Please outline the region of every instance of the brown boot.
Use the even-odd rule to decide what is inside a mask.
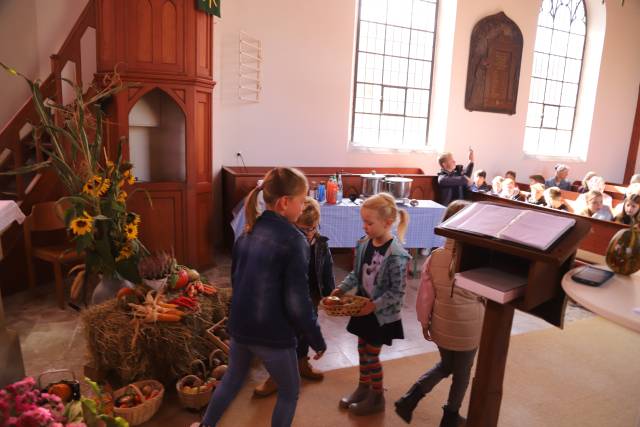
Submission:
[[[298,359],[299,373],[301,377],[306,379],[316,381],[320,381],[324,378],[324,374],[322,372],[314,371],[312,367],[309,362],[309,357]]]
[[[349,406],[349,410],[352,414],[360,416],[369,415],[381,412],[385,410],[385,400],[384,396],[382,392],[375,392],[372,390],[370,390],[366,398],[359,402],[353,403]]]
[[[359,383],[358,386],[349,396],[343,397],[339,403],[339,407],[343,409],[348,409],[351,404],[359,402],[365,399],[369,393],[370,388],[369,384]]]
[[[277,392],[278,388],[277,384],[270,375],[265,382],[258,386],[254,390],[254,395],[260,397],[265,397]]]

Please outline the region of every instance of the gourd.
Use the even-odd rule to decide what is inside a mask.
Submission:
[[[632,274],[640,269],[640,224],[633,222],[629,228],[618,231],[611,240],[608,246],[606,254],[606,262],[610,269],[615,272],[621,274],[628,275]]]

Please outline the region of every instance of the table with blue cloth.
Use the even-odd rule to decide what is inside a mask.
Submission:
[[[321,215],[319,232],[329,239],[328,243],[330,248],[354,248],[357,241],[364,236],[362,221],[360,215],[360,207],[362,200],[353,201],[344,198],[341,203],[336,205],[326,204],[321,204]],[[445,210],[445,207],[431,200],[419,200],[417,206],[403,205],[398,206],[408,211],[409,217],[409,225],[405,237],[404,248],[409,249],[418,249],[422,248],[429,249],[444,245],[444,237],[435,235],[434,228],[440,223]],[[234,209],[235,215],[231,223],[235,240],[239,237],[244,228],[245,222],[243,201]],[[414,262],[414,273],[416,267]]]

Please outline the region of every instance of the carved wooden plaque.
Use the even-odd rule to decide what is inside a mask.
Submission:
[[[467,76],[467,81],[465,99],[465,109],[472,111],[484,111],[511,114],[515,114],[523,44],[523,36],[518,26],[502,12],[484,18],[477,23],[472,31]]]

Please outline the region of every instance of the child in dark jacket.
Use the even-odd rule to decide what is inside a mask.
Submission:
[[[317,232],[320,221],[320,206],[314,198],[307,197],[301,214],[296,223],[297,227],[305,236],[310,246],[310,253],[308,274],[309,280],[309,290],[314,310],[317,316],[317,307],[322,298],[330,295],[335,288],[335,281],[333,273],[333,259],[328,244],[328,238]],[[297,352],[299,372],[301,377],[311,380],[318,381],[323,379],[323,373],[315,371],[310,364],[308,355],[309,349],[309,342],[304,334],[298,334]],[[267,396],[277,391],[277,385],[271,376],[266,381],[255,389],[254,393],[259,396]]]
[[[410,257],[397,238],[393,237],[392,230],[394,223],[398,220],[398,236],[402,240],[408,224],[408,213],[397,207],[394,197],[387,193],[380,193],[366,199],[361,208],[361,215],[366,236],[357,243],[356,251],[355,268],[331,294],[338,297],[353,289],[357,289],[357,294],[369,299],[358,316],[351,317],[346,330],[358,337],[358,350],[360,366],[360,373],[358,386],[353,393],[341,399],[339,406],[355,415],[366,415],[384,411],[385,405],[383,386],[383,372],[379,357],[382,345],[392,345],[392,339],[404,339],[401,315],[406,283],[406,267]]]
[[[446,207],[452,201],[464,198],[464,189],[468,187],[474,182],[471,178],[474,165],[474,152],[470,148],[469,153],[469,163],[463,171],[462,165],[457,165],[451,152],[442,153],[438,159],[441,170],[437,175],[438,181],[438,187],[439,195],[438,202]]]
[[[272,426],[290,426],[295,413],[299,390],[298,358],[296,352],[296,337],[298,330],[303,333],[316,353],[316,360],[323,355],[326,347],[311,300],[307,275],[309,263],[309,244],[294,224],[301,214],[308,189],[307,180],[301,172],[290,168],[275,168],[268,172],[262,186],[251,191],[245,206],[246,223],[245,231],[237,240],[233,249],[231,274],[233,293],[229,323],[231,339],[229,368],[221,383],[214,392],[200,426],[209,427],[216,426],[224,412],[242,387],[254,356],[261,359],[270,375],[274,378],[279,390],[277,401],[272,417]],[[258,218],[256,208],[259,191],[263,193],[266,209]]]

